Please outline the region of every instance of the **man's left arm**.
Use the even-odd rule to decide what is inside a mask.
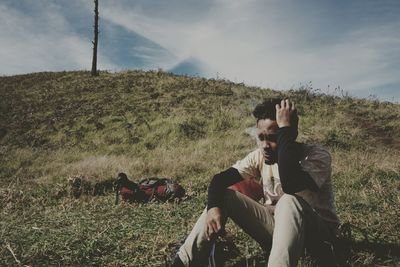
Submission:
[[[308,172],[304,171],[301,167],[299,160],[302,151],[300,145],[294,141],[291,127],[284,127],[279,129],[278,134],[278,164],[279,172],[282,188],[285,193],[292,194],[301,191],[305,189],[309,189],[316,192],[319,188]]]
[[[295,135],[293,130],[290,126],[290,116],[297,116],[294,103],[290,104],[289,100],[282,100],[280,105],[276,105],[276,120],[279,127],[277,145],[278,143],[278,166],[282,189],[285,193],[292,194],[307,189],[317,191],[318,187],[317,185],[310,175],[301,168],[299,161],[302,152],[299,144],[295,142]]]

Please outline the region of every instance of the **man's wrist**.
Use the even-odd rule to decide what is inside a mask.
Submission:
[[[278,126],[279,128],[290,127],[290,123],[289,122],[285,122],[283,123],[279,123]]]
[[[221,211],[221,208],[217,206],[213,206],[215,207],[211,207],[207,209],[207,212],[212,211]]]
[[[295,139],[292,128],[290,127],[280,127],[278,130],[278,136],[277,141],[278,145],[284,143],[288,142],[289,141],[294,141]]]
[[[214,204],[208,204],[207,207],[207,211],[208,211],[214,208],[221,208],[215,203],[216,204],[212,203]]]
[[[284,124],[282,125],[278,125],[279,129],[278,128],[278,132],[281,131],[283,130],[281,129],[291,129],[291,128],[290,124]]]

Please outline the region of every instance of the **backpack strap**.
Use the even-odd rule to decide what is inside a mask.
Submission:
[[[115,188],[115,205],[118,205],[119,199],[119,192],[120,188],[116,187]]]
[[[151,189],[151,193],[150,193],[148,198],[146,202],[150,202],[153,198],[157,198],[155,199],[159,200],[157,197],[156,191],[159,185],[163,184],[163,178],[151,177],[149,178],[145,178],[141,180],[138,184],[140,190],[146,191],[146,189]]]

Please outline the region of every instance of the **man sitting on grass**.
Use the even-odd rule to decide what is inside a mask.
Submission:
[[[256,119],[257,136],[259,148],[251,153],[228,169],[214,176],[208,190],[208,205],[198,220],[191,232],[178,252],[171,266],[205,266],[214,241],[219,234],[223,233],[226,220],[230,218],[265,249],[269,252],[268,266],[296,266],[299,259],[305,248],[314,248],[323,242],[333,240],[339,223],[335,210],[331,179],[331,158],[329,152],[317,145],[296,143],[298,118],[294,105],[287,100],[271,99],[257,105],[253,113]],[[264,196],[262,202],[258,201],[259,190]],[[261,181],[262,189],[255,186],[255,181]]]

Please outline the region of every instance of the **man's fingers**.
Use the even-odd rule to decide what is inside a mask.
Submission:
[[[276,107],[275,105],[277,112],[280,108],[279,104],[276,104]]]
[[[215,236],[221,228],[221,212],[219,208],[216,207],[211,209],[207,212],[206,222],[205,233],[205,237],[209,240],[215,237]]]
[[[290,108],[290,104],[289,99],[286,99],[285,101],[286,105],[286,109],[289,109]]]
[[[212,223],[213,222],[208,222],[205,228],[205,235],[207,240],[210,240],[213,234],[216,233],[215,229],[213,228],[215,228]]]
[[[216,232],[218,233],[221,229],[221,224],[220,220],[217,220],[216,223]]]
[[[214,232],[213,228],[211,228],[213,227],[209,225],[208,230],[208,240],[210,240]]]
[[[208,222],[205,228],[205,235],[208,241],[209,240],[210,240],[214,234],[216,234],[222,229],[221,222],[219,221],[212,221]]]
[[[294,111],[295,109],[295,104],[296,103],[292,102],[291,110]]]
[[[281,101],[281,106],[280,106],[283,110],[285,107],[285,101],[283,98]]]
[[[213,233],[217,233],[218,231],[217,223],[214,221],[211,222]]]
[[[205,234],[207,240],[211,240],[210,239],[208,232],[208,225],[207,223],[204,230]]]

